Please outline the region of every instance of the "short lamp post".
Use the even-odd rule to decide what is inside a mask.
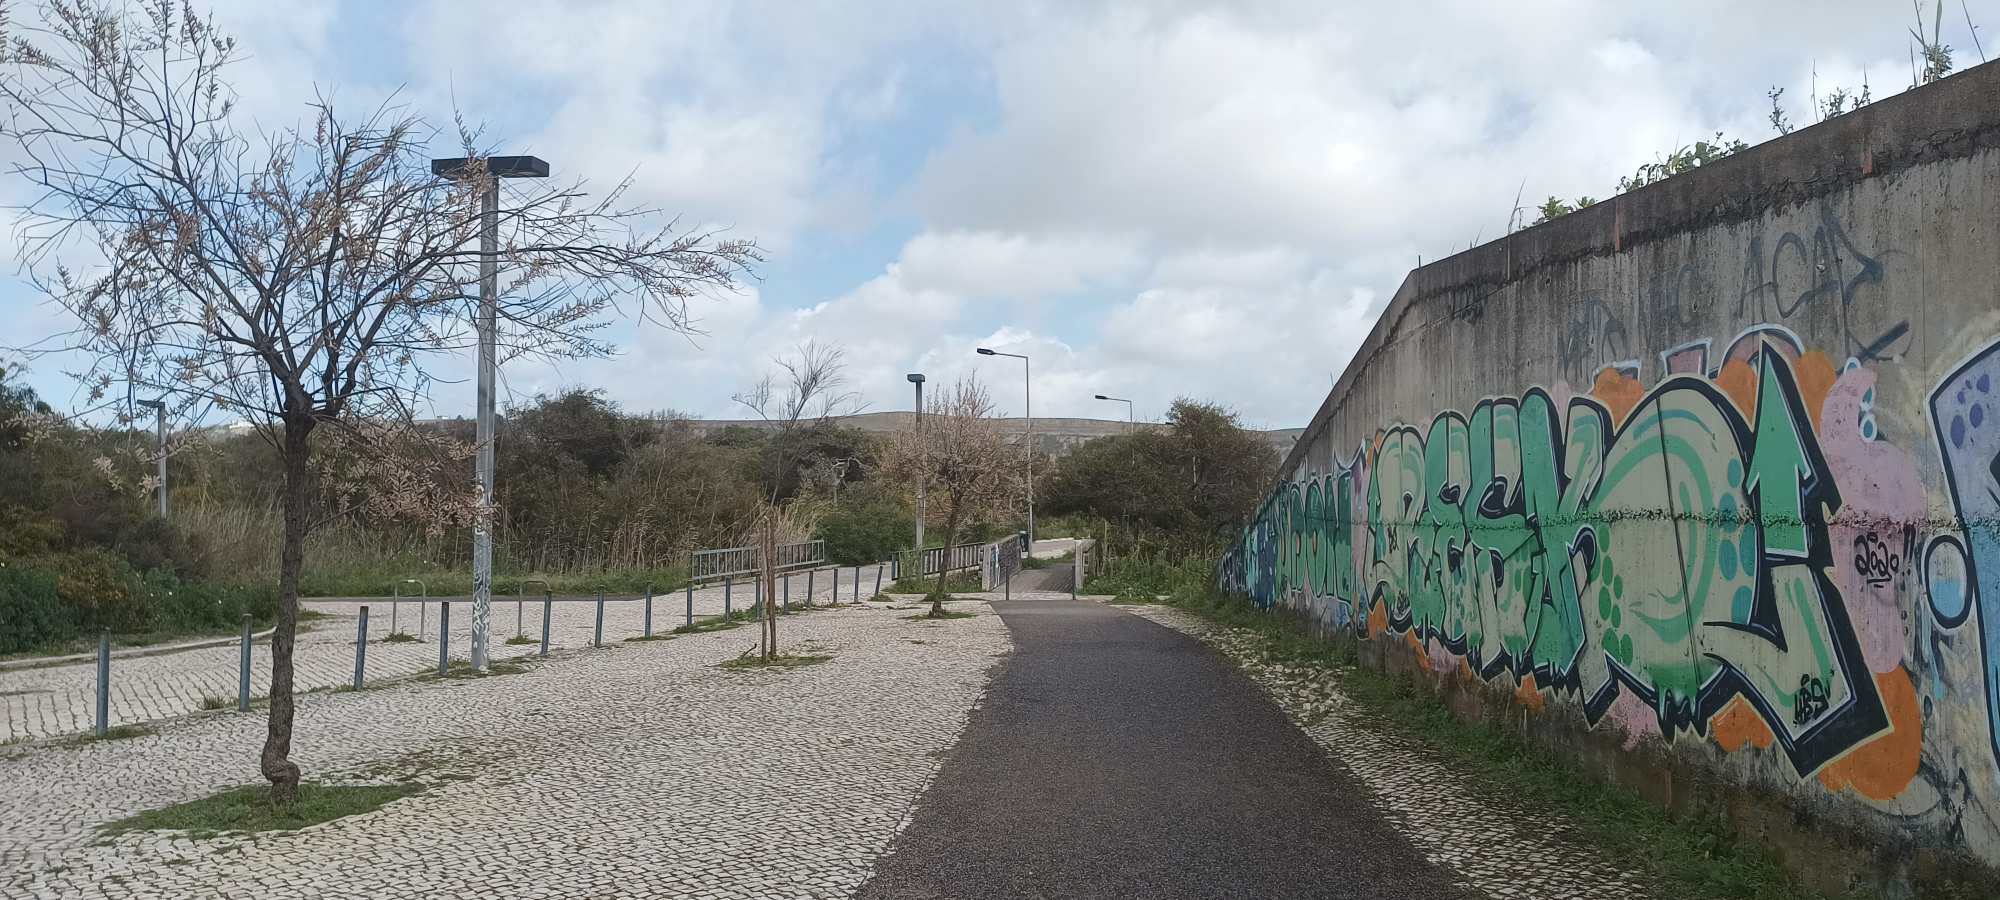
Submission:
[[[484,674],[488,669],[492,567],[492,510],[495,493],[495,459],[494,455],[497,309],[498,183],[501,178],[549,176],[549,163],[532,156],[494,156],[432,159],[432,174],[454,180],[481,179],[480,298],[477,320],[478,342],[476,442],[477,446],[477,469],[481,502],[474,532],[473,561],[473,617],[470,654],[473,670]]]
[[[1122,402],[1126,404],[1128,408],[1128,431],[1132,431],[1136,430],[1136,424],[1133,409],[1133,402],[1128,399],[1113,397],[1101,394],[1096,394],[1094,399],[1105,401]]]
[[[139,406],[153,408],[156,413],[157,447],[157,484],[156,489],[158,513],[163,520],[168,517],[167,452],[167,436],[166,403],[161,399],[136,401]]]
[[[1026,466],[1027,478],[1027,522],[1028,544],[1031,549],[1036,534],[1034,508],[1034,472],[1033,468],[1034,442],[1031,390],[1030,357],[1021,354],[1007,353],[981,347],[976,349],[977,354],[989,356],[1001,356],[1020,359],[1024,366],[1024,398]]]

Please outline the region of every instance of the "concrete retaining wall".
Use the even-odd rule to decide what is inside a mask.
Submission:
[[[1775,843],[1825,887],[1870,884],[1888,893],[2000,864],[2000,63],[1981,67],[1411,272],[1289,456],[1285,476],[1219,572],[1224,585],[1362,644],[1373,662],[1432,681],[1466,714],[1499,718],[1677,807],[1719,808]]]

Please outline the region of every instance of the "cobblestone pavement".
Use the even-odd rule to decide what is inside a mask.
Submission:
[[[349,601],[308,600],[304,607],[327,616],[310,622],[298,638],[294,681],[301,692],[352,684],[359,607],[371,608],[365,681],[377,682],[436,668],[438,608],[377,598]],[[149,722],[197,711],[205,704],[234,706],[238,691],[240,648],[234,644],[156,656],[113,660],[109,720],[112,726]],[[0,673],[0,742],[84,733],[92,729],[95,710],[96,673],[94,661]],[[539,651],[541,605],[535,597],[519,604],[514,598],[494,598],[492,656],[497,659],[526,656]],[[590,597],[570,596],[552,604],[551,649],[589,645],[595,632],[595,604]],[[630,595],[606,598],[604,642],[617,642],[643,633],[644,603]],[[714,586],[693,592],[694,617],[721,614],[726,604],[742,610],[755,600],[754,585]],[[789,578],[789,595],[795,603],[805,602],[809,587],[815,603],[828,603],[835,589],[827,569],[810,576],[800,573]],[[687,595],[680,591],[654,598],[653,621],[655,632],[666,632],[686,621]],[[469,655],[471,608],[469,599],[451,603],[453,658]],[[252,696],[267,696],[270,677],[268,643],[259,643],[252,651]],[[852,602],[856,569],[839,569],[839,600]],[[859,568],[863,596],[874,594],[878,566]],[[381,642],[391,632],[392,610],[396,630],[423,637],[418,643]],[[517,623],[533,643],[511,644]]]
[[[1218,626],[1186,612],[1162,606],[1129,606],[1127,611],[1199,638],[1233,658],[1276,699],[1289,718],[1367,785],[1378,808],[1398,823],[1431,862],[1457,872],[1467,883],[1493,897],[1526,900],[1617,900],[1646,898],[1641,875],[1594,850],[1560,839],[1567,825],[1543,809],[1529,813],[1507,808],[1503,800],[1483,792],[1416,742],[1383,731],[1346,707],[1336,688],[1323,676],[1304,670],[1271,664],[1258,651],[1259,639],[1250,632]]]
[[[258,779],[254,760],[265,727],[262,714],[205,713],[164,723],[152,734],[127,740],[0,749],[0,897],[699,897],[845,897],[864,881],[960,731],[1010,641],[1003,623],[982,604],[962,603],[976,618],[935,623],[906,620],[910,612],[876,606],[811,612],[781,620],[786,648],[830,653],[827,663],[789,671],[733,672],[713,667],[756,642],[751,628],[568,651],[514,674],[475,679],[416,679],[358,693],[313,694],[301,698],[295,757],[313,779],[376,782],[409,777],[428,785],[424,794],[303,831],[195,840],[159,831],[99,839],[94,825]]]

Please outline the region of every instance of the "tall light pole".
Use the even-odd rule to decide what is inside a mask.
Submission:
[[[478,338],[477,410],[476,427],[477,467],[481,504],[474,532],[473,563],[473,613],[470,661],[474,670],[483,674],[488,669],[492,567],[492,514],[495,491],[495,459],[494,455],[497,310],[498,180],[511,177],[548,177],[549,164],[534,156],[494,156],[432,159],[432,174],[456,180],[481,179],[480,300],[477,320]],[[448,635],[439,635],[442,643],[448,643]]]
[[[136,401],[138,405],[151,408],[156,411],[157,425],[157,503],[159,515],[163,519],[168,518],[167,467],[167,439],[166,402],[161,399]]]
[[[1132,401],[1128,399],[1113,397],[1101,394],[1096,394],[1095,399],[1107,401],[1122,402],[1126,404],[1128,408],[1128,432],[1135,431],[1136,427]]]
[[[1032,548],[1035,532],[1034,499],[1034,475],[1033,464],[1034,446],[1031,392],[1031,379],[1029,357],[1025,355],[1001,352],[982,347],[977,349],[977,354],[991,356],[1002,356],[1021,359],[1024,365],[1024,389],[1025,437],[1027,468],[1027,523],[1028,545]]]
[[[905,377],[915,388],[914,427],[920,455],[925,453],[925,445],[922,439],[921,430],[923,410],[923,385],[926,377],[920,373],[910,373]],[[924,549],[924,495],[926,478],[919,477],[916,484],[915,547],[921,561],[921,553]],[[923,464],[920,457],[920,469]]]

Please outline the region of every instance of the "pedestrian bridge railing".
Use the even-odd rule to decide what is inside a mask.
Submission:
[[[762,570],[761,548],[756,546],[698,550],[690,555],[689,579],[697,583],[738,576],[757,574]],[[801,568],[819,566],[826,564],[825,543],[822,539],[784,544],[777,546],[774,568],[781,572]]]

